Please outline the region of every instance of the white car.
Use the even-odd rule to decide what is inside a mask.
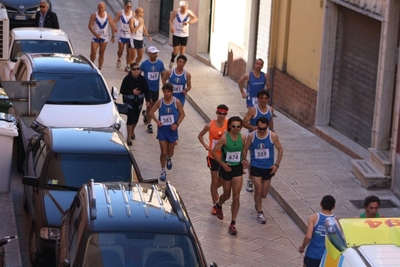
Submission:
[[[26,53],[54,53],[75,54],[71,43],[67,35],[64,31],[55,29],[43,28],[28,27],[26,28],[14,28],[10,34],[10,42],[8,60],[0,61],[0,81],[8,81],[12,70],[19,57]]]
[[[107,86],[106,81],[96,66],[87,58],[81,55],[53,54],[25,54],[20,57],[13,70],[10,77],[12,81],[47,81],[52,80],[56,82],[54,88],[36,119],[34,125],[35,131],[45,127],[52,127],[109,128],[115,128],[121,132],[126,139],[127,135],[127,129],[125,121],[121,118],[114,101],[118,96],[119,92],[114,86],[111,93]],[[19,124],[20,135],[22,138],[22,143],[24,151],[17,151],[22,153],[26,150],[29,138],[36,133],[31,127],[31,125],[25,125],[19,116],[18,111],[13,110]]]

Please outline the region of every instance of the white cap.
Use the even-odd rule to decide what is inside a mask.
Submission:
[[[187,4],[187,2],[185,1],[180,1],[179,4],[180,7],[186,6]]]
[[[155,46],[151,46],[148,48],[148,52],[151,53],[158,53],[159,51]]]

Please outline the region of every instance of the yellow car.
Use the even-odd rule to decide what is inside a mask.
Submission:
[[[338,221],[332,218],[325,219],[326,237],[325,241],[326,249],[321,262],[320,267],[371,267],[400,266],[400,218],[367,218],[341,219]]]

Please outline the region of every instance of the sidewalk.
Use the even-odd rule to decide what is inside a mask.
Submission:
[[[352,200],[361,203],[366,196],[373,194],[378,196],[382,199],[393,203],[398,207],[387,208],[381,207],[380,212],[386,217],[400,217],[400,202],[389,189],[369,190],[363,188],[352,172],[351,158],[344,153],[294,122],[279,112],[275,110],[274,127],[280,139],[284,150],[283,160],[277,174],[272,180],[270,192],[303,231],[306,231],[308,216],[320,210],[320,201],[324,195],[329,194],[333,195],[337,202],[334,212],[338,218],[355,217],[363,211],[363,207],[358,208],[351,203]],[[245,103],[240,94],[237,83],[213,68],[188,55],[188,61],[184,68],[192,74],[192,89],[187,96],[188,101],[206,121],[215,118],[215,107],[224,102],[229,108],[229,116],[237,115],[243,118],[247,111]],[[156,45],[160,50],[159,57],[167,68],[172,49],[168,42],[168,38],[156,33],[156,39],[162,41],[158,43],[154,42],[147,45]]]

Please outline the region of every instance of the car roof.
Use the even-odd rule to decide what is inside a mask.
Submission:
[[[69,40],[67,35],[63,30],[57,29],[46,28],[28,27],[23,27],[19,28],[15,28],[11,30],[11,35],[14,40],[47,40],[64,41],[68,42]]]
[[[122,136],[116,129],[100,129],[86,128],[88,129],[80,128],[49,128],[45,130],[45,134],[48,134],[51,142],[52,150],[57,153],[81,153],[124,154],[128,154],[127,149]]]
[[[187,234],[190,232],[191,224],[183,203],[175,189],[168,181],[166,186],[160,185],[154,185],[143,183],[132,183],[110,182],[108,183],[89,183],[83,186],[88,195],[88,210],[89,214],[88,218],[92,227],[89,231],[103,232],[101,231],[124,232],[145,232],[164,233]],[[95,202],[90,196],[95,195]]]
[[[98,72],[96,68],[86,57],[79,55],[60,54],[44,53],[34,53],[32,54],[26,54],[23,56],[27,56],[32,63],[33,72],[35,73],[39,72],[64,74],[73,73],[77,74],[88,73],[96,73]]]

